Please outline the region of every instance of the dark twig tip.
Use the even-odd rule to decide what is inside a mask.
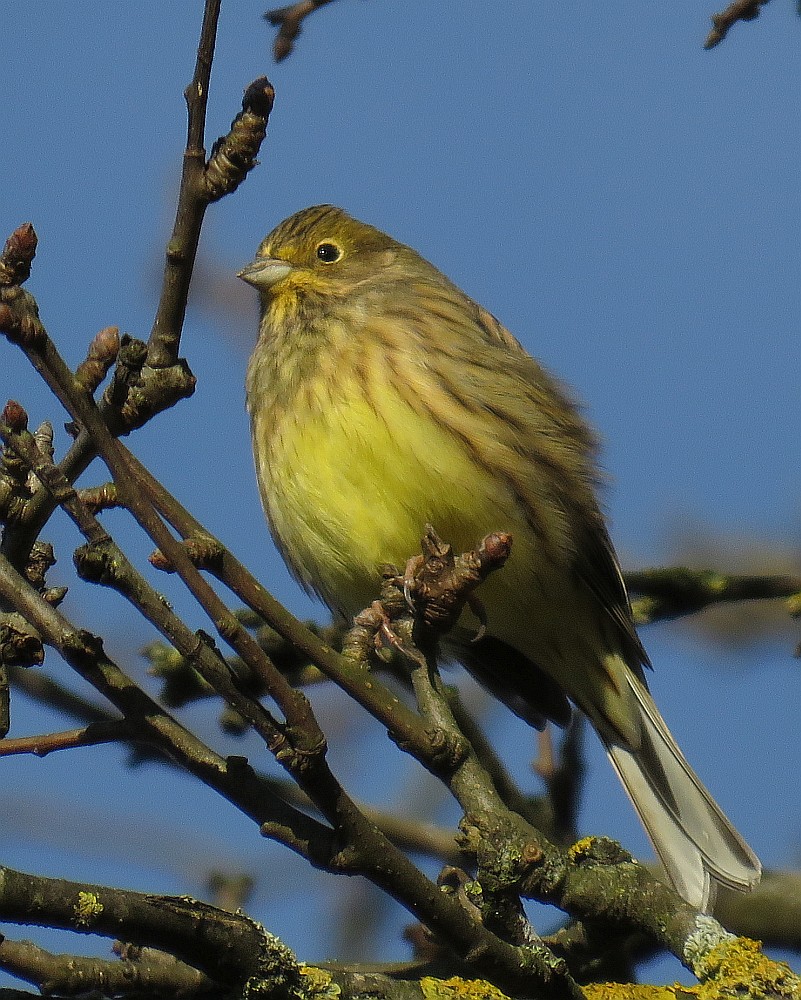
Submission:
[[[20,225],[7,239],[3,251],[0,255],[0,284],[7,285],[20,285],[29,277],[32,261],[35,255],[38,241],[33,225],[29,222]]]
[[[26,411],[19,403],[14,400],[9,400],[4,408],[2,415],[2,420],[13,432],[18,433],[27,429],[28,423],[28,416]]]
[[[275,94],[274,87],[266,76],[262,76],[253,81],[245,90],[242,105],[243,111],[248,111],[265,118],[269,117],[274,104]]]
[[[9,237],[4,248],[3,256],[11,256],[21,259],[26,259],[30,262],[35,255],[38,242],[38,238],[31,222],[22,223]]]
[[[276,62],[283,62],[291,53],[294,46],[294,42],[289,40],[284,34],[279,34],[274,41],[273,50],[273,54]],[[299,29],[295,36],[300,33]]]

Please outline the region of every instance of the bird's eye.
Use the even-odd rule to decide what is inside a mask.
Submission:
[[[318,259],[325,263],[333,263],[339,260],[342,256],[342,251],[340,247],[333,243],[329,242],[322,242],[317,246],[316,253]]]

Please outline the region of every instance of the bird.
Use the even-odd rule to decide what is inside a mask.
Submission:
[[[333,205],[302,209],[275,227],[239,276],[260,292],[259,335],[247,368],[246,390],[258,487],[272,537],[295,578],[336,612],[351,617],[377,597],[383,565],[402,566],[416,550],[426,523],[458,551],[468,551],[493,530],[509,532],[513,543],[507,565],[481,585],[482,638],[467,608],[450,638],[449,651],[490,691],[526,722],[541,728],[547,719],[565,725],[574,705],[591,721],[677,893],[698,911],[709,912],[718,883],[745,892],[759,882],[761,864],[692,770],[658,711],[647,684],[648,657],[636,631],[624,581],[598,499],[601,477],[596,436],[571,395],[496,318],[415,251]]]

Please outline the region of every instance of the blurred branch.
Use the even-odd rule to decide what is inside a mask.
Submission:
[[[65,714],[74,719],[85,722],[99,722],[112,721],[111,716],[97,705],[81,697],[38,671],[30,669],[13,668],[8,672],[13,686],[41,704]]]
[[[272,25],[279,28],[273,47],[274,58],[279,62],[286,58],[293,50],[295,42],[300,33],[304,20],[313,12],[331,2],[331,0],[298,0],[300,1],[281,8],[274,9],[265,13],[264,18]]]
[[[138,949],[134,958],[115,960],[53,954],[28,941],[13,941],[6,937],[0,942],[0,968],[21,979],[36,985],[42,994],[67,996],[84,995],[112,996],[138,994],[157,996],[187,997],[221,992],[220,984],[193,967],[165,953],[148,948]]]
[[[583,752],[584,718],[575,712],[560,742],[558,752],[554,754],[553,741],[553,728],[549,726],[539,734],[540,755],[534,769],[546,784],[548,802],[551,806],[553,834],[559,843],[571,843],[578,836],[578,815],[581,793],[585,775]]]
[[[727,602],[784,598],[789,600],[801,594],[801,577],[792,575],[764,576],[749,574],[728,574],[710,570],[694,570],[683,567],[671,567],[628,572],[624,574],[629,591],[643,596],[632,601],[636,622],[640,625],[696,613],[711,605]]]
[[[726,36],[730,28],[738,21],[750,21],[758,17],[761,7],[770,1],[768,0],[734,0],[722,13],[712,15],[713,28],[710,32],[704,44],[704,48],[708,50],[719,44]]]
[[[715,908],[716,916],[736,933],[763,941],[766,945],[801,951],[801,874],[797,871],[765,871],[760,883],[747,896],[724,888],[720,893]]]

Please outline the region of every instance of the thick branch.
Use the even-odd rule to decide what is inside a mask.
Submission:
[[[162,949],[197,968],[220,983],[242,984],[253,976],[263,974],[269,936],[258,924],[241,914],[229,912],[186,897],[162,897],[102,886],[79,883],[21,873],[8,868],[0,868],[0,915],[5,922],[46,926],[122,939]]]

